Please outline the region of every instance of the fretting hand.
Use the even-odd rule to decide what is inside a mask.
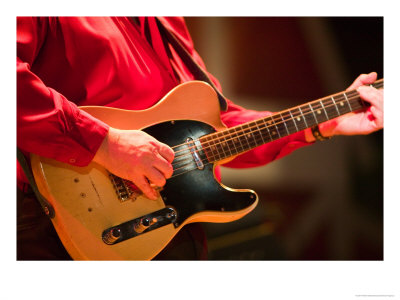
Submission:
[[[367,74],[363,74],[359,76],[347,90],[357,89],[360,95],[361,99],[371,104],[371,106],[364,110],[347,114],[332,120],[320,124],[319,126],[321,134],[326,137],[337,135],[365,135],[379,130],[383,128],[383,88],[381,91],[370,86],[364,86],[375,82],[377,78],[377,74],[374,72]],[[310,133],[306,135],[310,138]]]

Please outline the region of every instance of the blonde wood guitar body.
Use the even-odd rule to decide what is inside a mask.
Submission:
[[[251,190],[235,190],[227,188],[216,181],[213,172],[216,163],[221,161],[208,161],[203,152],[201,162],[197,161],[196,153],[191,151],[190,145],[194,146],[201,154],[201,145],[195,143],[199,137],[226,129],[221,121],[218,99],[213,89],[204,82],[192,81],[178,86],[165,96],[161,101],[151,108],[140,111],[132,111],[101,107],[84,107],[80,108],[114,128],[123,129],[138,129],[146,131],[172,147],[188,142],[187,153],[191,161],[189,166],[184,166],[184,172],[175,171],[173,176],[160,192],[159,198],[155,201],[150,200],[140,194],[124,198],[118,192],[115,180],[102,166],[92,163],[85,167],[76,167],[32,154],[31,163],[35,179],[42,195],[51,203],[55,210],[55,216],[52,221],[63,244],[73,259],[80,260],[149,260],[158,254],[171,240],[185,224],[193,222],[228,222],[241,218],[252,210],[258,202],[257,195]],[[126,231],[132,231],[134,235],[122,232],[126,239],[113,243],[120,237],[103,233],[108,229],[126,223]],[[173,214],[157,217],[157,213],[167,207],[173,209]],[[137,224],[149,215],[150,224]]]

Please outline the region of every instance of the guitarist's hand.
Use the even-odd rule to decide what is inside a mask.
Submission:
[[[362,86],[365,85],[372,84],[377,78],[377,74],[374,72],[360,75],[347,90],[358,89],[360,96],[364,101],[368,102],[372,105],[365,110],[354,113],[347,114],[327,122],[321,123],[319,126],[321,134],[326,137],[337,135],[362,135],[374,132],[383,128],[383,90],[378,90],[369,86]],[[306,132],[306,139],[310,141],[316,140],[312,136],[311,132]]]
[[[109,171],[115,175],[131,181],[144,193],[146,197],[153,200],[157,199],[157,194],[150,182],[156,186],[161,187],[165,185],[166,181],[173,173],[172,163],[174,156],[174,152],[169,146],[158,141],[146,133],[139,130],[120,130],[110,127],[108,134],[100,147],[93,160],[103,166]]]

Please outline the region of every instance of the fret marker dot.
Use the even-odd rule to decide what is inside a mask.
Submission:
[[[344,106],[343,100],[341,103],[340,101],[340,106]]]
[[[298,116],[296,120],[299,121],[302,119],[299,117]]]
[[[276,133],[276,131],[272,131],[272,134],[275,135]]]
[[[317,114],[321,114],[321,110],[317,110]]]

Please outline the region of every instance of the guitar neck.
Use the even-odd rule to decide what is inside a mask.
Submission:
[[[199,138],[203,149],[210,163],[229,158],[245,152],[262,145],[306,129],[348,113],[362,109],[370,105],[360,99],[359,93],[355,90],[342,92],[309,102],[271,115],[267,117],[236,126],[223,131],[210,134]],[[370,85],[376,88],[383,88],[383,78]]]

